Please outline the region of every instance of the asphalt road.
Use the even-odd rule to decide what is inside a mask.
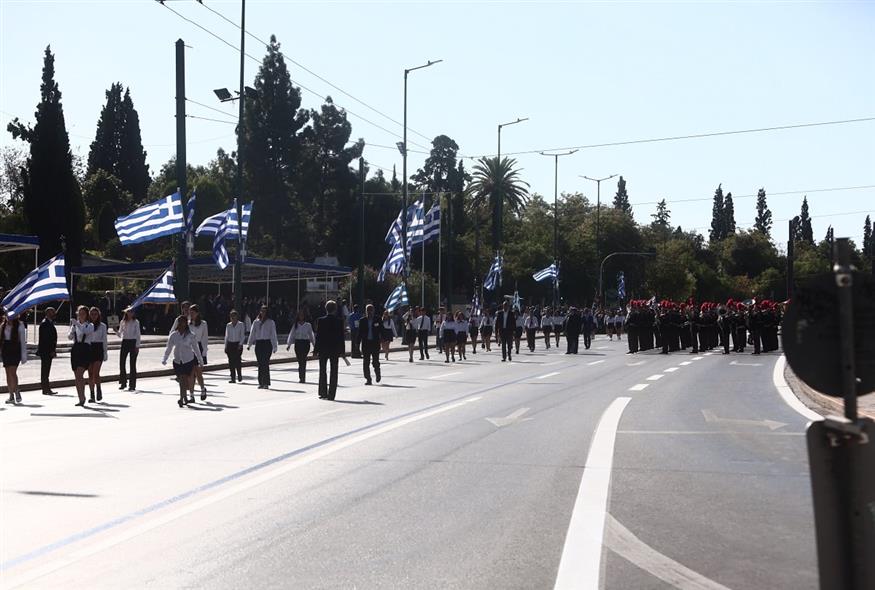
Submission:
[[[245,385],[228,385],[223,372],[208,376],[210,399],[189,409],[177,408],[175,385],[168,377],[143,380],[137,395],[106,387],[105,403],[86,410],[74,407],[73,392],[63,389],[62,397],[26,396],[25,405],[0,410],[0,587],[9,588],[561,588],[801,589],[817,587],[813,520],[803,431],[807,420],[787,405],[772,382],[777,356],[623,354],[625,344],[600,339],[576,357],[542,349],[502,364],[499,353],[469,355],[468,361],[449,365],[436,360],[408,364],[398,352],[384,367],[381,386],[364,387],[358,362],[341,370],[341,388],[334,403],[317,399],[314,384],[299,385],[294,364],[273,368],[273,390],[257,390],[251,369]]]

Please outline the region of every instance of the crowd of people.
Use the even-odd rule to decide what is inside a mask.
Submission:
[[[182,302],[178,313],[170,314],[167,305],[123,310],[115,334],[120,339],[119,388],[135,391],[137,383],[137,359],[145,331],[142,318],[162,313],[169,333],[163,356],[164,365],[170,358],[179,387],[179,408],[195,402],[196,387],[202,402],[208,398],[202,372],[208,361],[210,336],[221,336],[231,383],[242,382],[242,351],[255,349],[259,389],[271,388],[270,361],[279,348],[279,334],[287,334],[286,351],[294,350],[300,383],[305,383],[307,364],[311,351],[319,360],[319,398],[333,400],[337,391],[338,360],[347,360],[346,339],[351,341],[350,357],[363,359],[362,371],[366,386],[381,381],[380,359],[388,360],[393,343],[399,339],[408,361],[429,360],[431,351],[450,364],[498,347],[502,362],[511,362],[523,345],[533,353],[543,340],[543,348],[559,347],[564,335],[566,354],[578,354],[580,338],[588,350],[596,332],[628,341],[628,355],[657,348],[663,354],[690,349],[693,354],[722,347],[724,354],[744,352],[751,345],[755,354],[776,350],[783,305],[766,300],[757,303],[728,300],[726,304],[632,300],[627,308],[603,309],[514,305],[509,297],[499,306],[450,311],[413,306],[388,311],[369,303],[364,308],[330,300],[315,309],[306,306],[290,310],[286,301],[244,300],[241,313],[220,295],[200,299],[198,303]],[[107,295],[95,306],[78,305],[66,337],[71,343],[70,359],[79,406],[102,401],[101,367],[108,359],[108,328],[105,317],[119,304]],[[9,393],[8,404],[21,403],[17,366],[27,362],[26,329],[21,318],[8,318],[0,309],[0,351]],[[52,396],[50,373],[58,342],[54,308],[45,308],[36,354],[41,364],[42,394]]]

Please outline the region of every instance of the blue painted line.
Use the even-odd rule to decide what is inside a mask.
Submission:
[[[69,545],[109,530],[228,483],[248,475],[307,452],[366,431],[418,414],[460,401],[471,396],[490,392],[496,389],[512,385],[531,379],[531,375],[522,378],[487,387],[452,399],[382,420],[330,437],[285,453],[184,492],[86,530],[71,535],[0,564],[0,571],[4,571],[45,555]]]

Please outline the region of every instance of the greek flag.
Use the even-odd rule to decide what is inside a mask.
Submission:
[[[518,291],[515,291],[513,296],[512,303],[512,309],[516,311],[520,311],[521,309],[521,299],[519,296]]]
[[[180,192],[177,192],[160,200],[137,209],[129,215],[116,218],[115,227],[122,245],[128,245],[140,243],[182,232],[186,229]]]
[[[225,240],[228,230],[228,220],[230,215],[227,210],[224,214],[224,218],[216,231],[213,243],[213,258],[220,270],[225,270],[229,264],[229,256],[225,246]]]
[[[479,296],[475,289],[475,293],[473,297],[471,306],[472,310],[471,312],[473,316],[479,316],[481,313],[481,308]]]
[[[622,271],[618,273],[618,285],[617,289],[618,293],[618,298],[621,300],[625,300],[626,296],[625,283],[624,274]]]
[[[404,283],[401,283],[391,292],[384,305],[385,310],[391,312],[400,306],[407,305],[409,304],[407,291]]]
[[[408,250],[411,244],[421,242],[424,228],[424,206],[421,201],[417,201],[408,207],[407,212],[407,232]],[[399,212],[398,216],[393,222],[389,229],[385,238],[386,243],[390,245],[401,241],[402,227],[402,212]]]
[[[173,274],[172,269],[168,269],[145,291],[132,303],[130,304],[129,309],[136,309],[144,304],[165,304],[177,302],[173,284]]]
[[[387,273],[397,275],[402,273],[404,269],[405,260],[400,242],[395,242],[392,247],[378,275],[377,280],[379,282],[383,282]]]
[[[232,238],[239,238],[237,218],[237,211],[236,204],[229,209],[206,218],[198,227],[195,232],[195,236],[215,236],[219,228],[227,216],[227,223],[226,236]],[[242,205],[243,221],[243,227],[242,238],[244,242],[247,238],[253,204],[253,202]]]
[[[558,276],[558,268],[554,261],[554,263],[547,267],[537,272],[532,275],[534,280],[538,282],[548,279],[553,279],[555,280]]]
[[[12,289],[0,303],[5,310],[8,318],[12,319],[29,308],[48,301],[70,300],[65,274],[65,261],[63,253],[47,261],[29,273],[17,286]]]
[[[489,270],[487,275],[484,280],[483,287],[488,290],[492,291],[501,285],[502,264],[503,260],[500,255],[496,255],[494,261]]]
[[[440,201],[436,201],[425,215],[422,237],[420,241],[427,243],[439,237],[441,229],[441,212]]]
[[[196,193],[193,191],[191,196],[188,200],[186,206],[186,231],[192,231],[195,214],[196,208]]]

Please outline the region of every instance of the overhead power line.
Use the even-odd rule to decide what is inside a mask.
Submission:
[[[767,197],[795,195],[802,194],[814,194],[824,192],[844,191],[868,189],[875,188],[875,185],[861,185],[857,186],[828,188],[777,192],[767,193]],[[690,202],[713,201],[713,196],[709,197],[676,199],[671,200],[666,199],[666,204],[686,203]],[[755,194],[732,195],[732,199],[748,198],[757,197],[756,192]],[[644,205],[659,204],[660,201],[635,202],[630,205]]]
[[[186,118],[215,122],[233,125],[237,125],[237,122],[235,121],[222,120],[213,118],[205,117],[195,115],[185,114]]]

